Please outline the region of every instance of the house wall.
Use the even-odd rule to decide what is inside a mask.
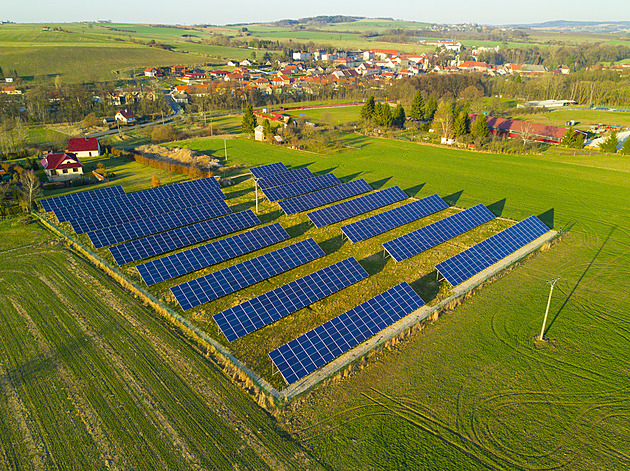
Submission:
[[[78,178],[83,176],[83,168],[71,168],[69,169],[64,169],[69,173],[63,173],[63,170],[49,170],[45,170],[45,172],[49,181],[56,182],[63,181],[67,181]],[[57,174],[53,175],[53,171]]]

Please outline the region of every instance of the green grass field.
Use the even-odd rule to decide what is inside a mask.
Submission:
[[[592,125],[596,125],[600,123],[625,127],[630,127],[630,113],[626,112],[622,112],[582,109],[559,109],[547,113],[527,115],[518,115],[518,119],[544,124],[565,127],[568,120],[575,120],[577,123],[576,128],[586,130]]]

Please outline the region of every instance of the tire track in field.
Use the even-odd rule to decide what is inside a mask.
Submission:
[[[238,431],[243,439],[258,456],[272,469],[282,471],[287,469],[269,450],[245,422],[223,400],[216,392],[207,385],[207,381],[199,374],[195,372],[181,353],[175,350],[162,341],[158,336],[120,305],[119,300],[113,292],[104,286],[95,278],[82,269],[75,258],[69,256],[68,260],[76,276],[84,283],[88,282],[92,287],[96,288],[101,298],[118,313],[140,334],[149,341],[152,347],[173,370],[182,374],[187,383],[196,394],[201,397],[207,406]]]
[[[116,451],[116,447],[111,443],[105,430],[106,429],[100,417],[77,386],[79,380],[73,375],[71,371],[59,362],[58,358],[54,355],[50,346],[33,320],[19,303],[9,297],[10,302],[26,324],[28,331],[35,341],[39,349],[53,366],[69,392],[69,398],[89,434],[99,449],[100,453],[99,457],[106,467],[115,471],[126,468],[122,463],[123,457]]]
[[[194,470],[204,470],[199,460],[192,452],[158,405],[158,403],[136,379],[125,363],[123,358],[113,350],[109,344],[88,325],[86,318],[79,313],[69,301],[50,280],[40,273],[36,272],[40,280],[50,289],[66,308],[81,330],[87,336],[98,346],[117,369],[123,380],[123,384],[131,397],[138,397],[144,407],[145,415],[157,430],[163,430],[167,433],[171,443],[179,449],[182,456]],[[165,470],[168,466],[156,449],[154,453],[161,461]],[[131,391],[128,386],[130,386],[136,394]]]

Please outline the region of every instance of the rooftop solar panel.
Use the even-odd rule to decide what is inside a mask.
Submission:
[[[287,215],[308,210],[358,195],[372,190],[371,186],[363,179],[357,180],[335,186],[281,201],[278,203],[282,209]]]
[[[392,187],[346,201],[308,213],[307,215],[316,227],[320,228],[364,213],[408,198],[408,195],[397,186]]]
[[[197,279],[172,287],[171,292],[184,311],[216,299],[307,263],[325,255],[324,251],[317,245],[313,239],[304,240],[218,271]]]
[[[223,333],[230,342],[272,323],[313,303],[368,277],[367,273],[359,263],[351,257],[298,279],[236,306],[214,315],[214,319]]]
[[[295,382],[323,366],[399,320],[423,306],[424,302],[407,283],[403,282],[289,342],[268,354],[288,384]]]
[[[480,272],[548,232],[549,228],[535,216],[530,217],[498,233],[468,249],[438,264],[435,269],[453,286],[457,285]]]
[[[478,226],[491,220],[495,217],[484,205],[480,204],[471,208],[390,241],[384,243],[383,247],[392,257],[397,262],[404,260],[440,244],[454,237],[464,233]]]
[[[317,176],[301,181],[289,184],[263,190],[264,195],[272,202],[297,196],[340,184],[340,180],[332,174],[323,174],[325,175]]]
[[[283,172],[289,171],[283,163],[274,163],[257,167],[250,168],[250,171],[256,179],[266,177]]]
[[[118,265],[122,265],[165,253],[214,238],[232,233],[258,225],[260,221],[251,210],[231,214],[195,224],[179,228],[140,239],[127,242],[108,248]]]
[[[292,170],[257,179],[257,183],[260,188],[264,190],[270,188],[306,180],[315,176],[311,172],[308,168],[299,168],[301,169]]]
[[[120,225],[107,227],[87,234],[95,248],[99,248],[130,240],[139,238],[191,224],[227,214],[231,212],[231,210],[223,199],[205,204],[154,216],[148,218],[131,221]]]
[[[354,243],[371,238],[403,225],[417,220],[449,207],[438,195],[433,195],[422,199],[372,216],[341,227],[341,229],[350,241]]]
[[[152,285],[159,282],[177,277],[260,249],[291,238],[278,222],[274,224],[255,229],[207,244],[138,265],[136,268],[147,285]]]
[[[39,201],[46,212],[66,206],[73,205],[82,201],[86,201],[94,199],[104,199],[126,195],[121,185],[117,185],[115,186],[83,191],[76,193],[43,199]]]

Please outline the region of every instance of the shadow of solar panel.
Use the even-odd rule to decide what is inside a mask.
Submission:
[[[176,197],[194,200],[200,200],[204,202],[213,201],[226,198],[222,191],[207,185],[203,185],[195,188],[189,187],[180,193],[169,193],[159,192],[143,193],[148,191],[138,192],[108,200],[104,199],[86,202],[79,205],[69,206],[55,210],[55,214],[59,221],[68,221],[74,219],[90,217],[94,214],[112,211],[124,212],[125,210],[145,204],[168,200]]]
[[[269,201],[278,201],[278,200],[290,198],[340,184],[340,180],[332,174],[324,174],[326,175],[317,176],[301,181],[289,184],[263,190],[263,194],[267,197]]]
[[[71,194],[58,196],[40,200],[42,206],[46,212],[53,211],[54,209],[72,205],[91,200],[105,199],[125,195],[124,189],[119,185],[92,190],[89,190]]]
[[[278,202],[281,208],[287,215],[309,210],[363,193],[373,190],[369,184],[363,179],[353,181],[303,195],[284,200]]]
[[[95,248],[100,248],[122,242],[143,237],[220,216],[230,213],[231,210],[223,199],[202,205],[158,215],[148,218],[131,221],[120,225],[107,227],[87,234]]]
[[[118,265],[122,265],[158,255],[211,239],[258,225],[260,221],[251,210],[235,213],[158,234],[110,247],[109,250]]]
[[[361,280],[370,276],[353,257],[344,260],[289,283],[213,316],[219,327],[230,342],[272,323]]]
[[[306,214],[316,227],[320,228],[364,213],[409,198],[398,186],[392,187],[340,203],[308,213]]]
[[[313,372],[354,347],[423,306],[424,302],[407,283],[403,282],[306,333],[268,354],[288,384],[293,383]]]
[[[449,217],[387,242],[383,244],[384,249],[390,254],[395,261],[399,262],[411,257],[451,239],[495,218],[495,217],[484,205],[480,204]]]
[[[313,239],[307,239],[288,246],[232,266],[223,269],[200,278],[172,287],[171,292],[183,310],[187,310],[202,304],[206,303],[307,263],[325,255],[324,251],[317,245]]]
[[[274,163],[271,164],[250,168],[250,171],[256,179],[266,177],[283,172],[289,171],[283,163]]]
[[[341,229],[350,241],[354,243],[371,238],[406,224],[417,220],[447,208],[449,206],[437,195],[433,195],[422,199],[355,222],[341,227]]]
[[[457,285],[480,272],[548,232],[549,228],[535,216],[530,217],[498,233],[468,249],[436,265],[438,272],[453,286]]]
[[[305,180],[314,177],[311,171],[307,168],[299,168],[301,169],[292,170],[257,179],[257,183],[260,188],[264,190],[270,188]]]
[[[278,222],[274,224],[255,229],[181,252],[139,265],[136,268],[147,285],[152,285],[159,282],[177,277],[260,249],[291,238]]]

